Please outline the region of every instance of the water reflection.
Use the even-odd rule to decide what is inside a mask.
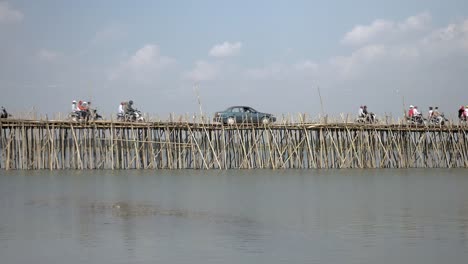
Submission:
[[[462,263],[468,256],[468,178],[463,170],[409,170],[263,171],[226,171],[220,172],[202,171],[66,172],[51,175],[47,172],[6,172],[0,176],[0,254],[5,263],[41,263],[60,262],[66,253],[70,263],[155,263],[241,263],[246,262],[267,263],[379,263],[383,261],[393,263]],[[48,258],[41,252],[49,252]]]

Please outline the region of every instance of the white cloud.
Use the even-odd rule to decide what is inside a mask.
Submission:
[[[215,80],[219,74],[220,72],[220,66],[222,66],[218,63],[212,63],[205,61],[201,60],[196,62],[194,69],[185,74],[185,79],[187,79],[193,81],[208,81]]]
[[[350,32],[346,33],[342,41],[343,43],[356,45],[357,44],[362,44],[368,42],[384,32],[391,30],[394,26],[393,22],[379,19],[374,21],[371,25],[366,26],[360,25],[354,27]]]
[[[336,67],[337,71],[341,76],[345,78],[349,78],[354,76],[364,67],[374,62],[385,55],[386,49],[383,45],[369,45],[361,48],[355,51],[349,56],[341,56],[335,57],[330,60],[330,64],[332,67]]]
[[[59,52],[46,49],[43,49],[37,52],[37,57],[41,60],[50,62],[55,61],[60,58],[62,57],[62,53]]]
[[[387,42],[391,40],[397,42],[403,38],[407,38],[409,34],[428,29],[432,19],[430,13],[425,12],[409,17],[402,22],[398,23],[390,20],[378,19],[374,21],[369,25],[360,25],[356,26],[350,31],[346,33],[342,40],[342,44],[359,45],[364,45],[372,43],[380,43]]]
[[[398,26],[398,30],[402,31],[421,30],[428,28],[432,20],[432,19],[431,15],[427,12],[422,12],[424,13],[416,14],[418,15],[408,17],[403,23],[399,23]]]
[[[209,55],[215,57],[227,57],[237,55],[240,51],[242,44],[241,42],[232,43],[228,42],[224,42],[224,43],[216,45],[209,51]]]
[[[10,22],[16,22],[21,21],[24,17],[23,13],[10,7],[8,2],[0,2],[0,23],[5,22],[5,23]]]
[[[435,30],[428,36],[424,40],[425,43],[450,42],[462,40],[463,41],[467,40],[468,36],[468,19],[467,19],[459,23],[454,23],[450,24],[446,27]]]
[[[143,47],[135,52],[132,56],[120,64],[116,69],[112,70],[109,79],[114,80],[121,78],[129,78],[133,79],[137,81],[149,81],[153,80],[158,77],[159,73],[163,70],[169,67],[175,63],[175,60],[169,57],[161,56],[159,46],[150,44],[148,44]]]

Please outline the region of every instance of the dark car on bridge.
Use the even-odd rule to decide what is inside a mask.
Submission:
[[[259,112],[251,107],[247,106],[232,106],[223,111],[216,112],[214,116],[214,122],[220,122],[224,124],[229,124],[231,125],[237,123],[255,123],[268,124],[276,121],[276,118],[272,114]]]

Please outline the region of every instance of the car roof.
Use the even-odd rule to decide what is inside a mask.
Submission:
[[[234,108],[249,108],[254,109],[252,107],[248,106],[237,105],[235,106],[231,106],[226,109],[226,110]]]

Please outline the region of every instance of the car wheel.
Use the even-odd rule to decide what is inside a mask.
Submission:
[[[270,123],[270,119],[268,117],[264,117],[261,119],[261,123],[265,125],[269,124]]]
[[[235,118],[231,117],[228,117],[226,123],[230,125],[231,125],[235,124],[236,120],[235,122]]]

